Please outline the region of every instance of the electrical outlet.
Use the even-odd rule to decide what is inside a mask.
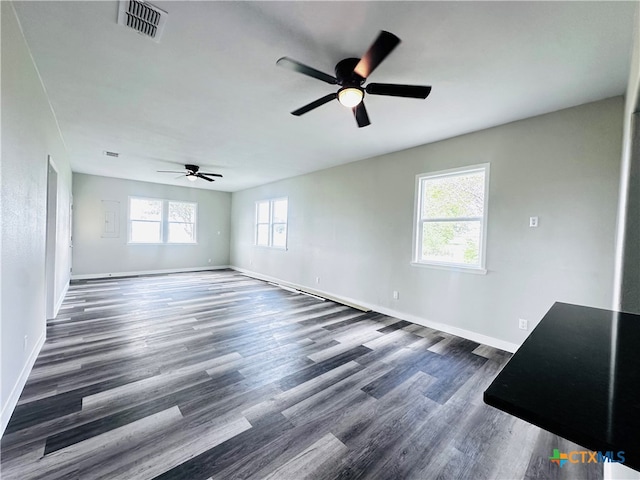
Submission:
[[[528,321],[525,319],[519,319],[519,328],[523,330],[528,330]]]
[[[536,216],[532,216],[534,217],[530,217],[529,226],[532,227],[538,227],[538,217]]]
[[[212,261],[212,260],[210,257],[208,260],[209,265],[211,263]]]
[[[393,291],[393,298],[394,300],[398,300],[399,298],[399,292],[397,291]]]

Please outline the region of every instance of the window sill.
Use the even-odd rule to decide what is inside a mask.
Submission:
[[[465,267],[456,265],[438,264],[434,263],[416,262],[414,261],[409,264],[415,267],[427,268],[439,270],[444,270],[463,273],[467,273],[481,275],[487,275],[487,270],[483,268],[475,267]]]
[[[288,251],[288,247],[282,247],[263,245],[254,245],[256,244],[252,245],[256,248],[263,249],[273,250]]]
[[[126,245],[136,245],[147,246],[154,245],[161,246],[182,245],[198,245],[198,243],[196,242],[185,242],[181,243],[177,242],[133,242],[129,241]]]

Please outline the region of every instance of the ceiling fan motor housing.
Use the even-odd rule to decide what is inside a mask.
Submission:
[[[197,173],[199,169],[199,166],[191,164],[186,164],[184,168],[192,174],[193,174]]]
[[[345,87],[360,87],[365,81],[365,79],[353,71],[360,60],[359,58],[348,58],[340,61],[335,67],[335,75],[338,81],[338,84]]]

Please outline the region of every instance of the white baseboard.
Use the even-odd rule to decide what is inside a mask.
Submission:
[[[310,288],[285,281],[266,275],[255,272],[239,267],[231,266],[232,269],[249,276],[262,280],[279,284],[291,288],[316,295],[365,311],[374,311],[403,320],[447,333],[486,345],[513,353],[518,349],[520,345],[468,330],[442,323],[433,321],[411,314],[351,298],[338,295],[328,292]]]
[[[26,362],[10,394],[2,408],[0,416],[1,417],[0,432],[0,437],[3,435],[15,408],[36,360],[45,342],[46,334],[46,328],[37,341]]]
[[[262,274],[238,267],[232,266],[230,268],[253,278],[277,284],[281,286],[307,293],[327,299],[364,311],[369,311],[373,309],[366,306],[354,299],[342,296],[336,296],[329,292],[311,288],[285,281],[271,276]]]
[[[121,277],[162,274],[175,273],[189,272],[228,269],[232,267],[226,265],[221,266],[214,266],[192,267],[168,269],[137,271],[121,272],[110,272],[87,274],[75,274],[71,276],[71,280],[101,279],[104,278]]]
[[[476,332],[464,329],[446,324],[425,319],[414,315],[379,306],[372,308],[372,310],[394,317],[457,336],[479,343],[503,350],[514,354],[520,345],[492,337]]]
[[[69,286],[69,281],[67,281],[64,288],[59,297],[54,308],[54,312],[53,317],[54,319],[56,317],[61,307],[67,293]]]

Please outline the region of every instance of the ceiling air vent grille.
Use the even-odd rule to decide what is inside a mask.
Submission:
[[[165,24],[167,13],[160,9],[144,1],[132,0],[121,0],[119,7],[118,23],[133,29],[142,35],[149,37],[155,41],[159,42]]]

